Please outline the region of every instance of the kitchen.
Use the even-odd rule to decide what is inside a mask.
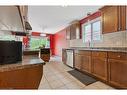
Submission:
[[[117,88],[122,89],[127,89],[127,76],[126,78],[127,70],[127,42],[127,35],[126,31],[127,25],[126,26],[127,6],[0,6],[0,12],[2,13],[0,16],[1,27],[0,28],[0,39],[6,41],[22,41],[22,45],[19,50],[22,51],[22,61],[16,63],[20,64],[9,64],[9,66],[3,63],[4,65],[0,67],[0,73],[2,73],[0,77],[1,81],[0,87],[3,89],[113,89]],[[13,78],[8,76],[14,74]],[[52,15],[53,13],[55,13],[54,16]],[[20,82],[23,84],[21,86]],[[33,72],[33,74],[30,73]]]

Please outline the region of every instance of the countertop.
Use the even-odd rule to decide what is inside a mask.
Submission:
[[[16,62],[18,63],[10,64],[0,65],[0,72],[8,71],[18,69],[28,68],[32,66],[44,65],[45,63],[42,59],[37,56],[32,56],[34,55],[30,56],[23,56],[22,61]]]
[[[127,48],[125,47],[73,47],[69,48],[65,48],[63,49],[70,50],[84,50],[97,51],[106,51],[119,52],[126,52],[127,54]]]
[[[40,51],[40,49],[24,49],[23,52],[32,51]]]

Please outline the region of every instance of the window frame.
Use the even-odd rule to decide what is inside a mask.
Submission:
[[[93,25],[92,27],[93,23],[100,21],[100,24],[101,22],[102,23],[101,17],[99,17],[95,19],[87,22],[87,23],[82,24],[82,35],[83,39],[82,39],[84,43],[93,43],[102,42],[102,24],[101,24],[100,25],[100,40],[93,40]],[[91,41],[89,42],[85,42],[85,37],[84,39],[85,34],[84,36],[85,29],[85,26],[89,25],[90,23],[91,27]]]

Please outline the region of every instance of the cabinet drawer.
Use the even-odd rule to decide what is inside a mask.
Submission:
[[[123,60],[127,60],[127,53],[124,53],[120,52],[122,53],[118,52],[108,52],[108,58],[113,59]]]
[[[76,53],[83,55],[91,56],[91,51],[79,50],[75,50],[75,54]]]
[[[92,57],[97,57],[106,58],[107,56],[107,52],[104,52],[100,51],[102,52],[98,51],[92,51]]]

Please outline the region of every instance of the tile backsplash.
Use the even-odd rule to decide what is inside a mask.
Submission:
[[[127,47],[127,31],[123,31],[119,32],[116,32],[105,34],[102,35],[102,41],[98,42],[91,42],[90,44],[88,43],[84,43],[82,39],[78,39],[70,40],[70,47]]]

